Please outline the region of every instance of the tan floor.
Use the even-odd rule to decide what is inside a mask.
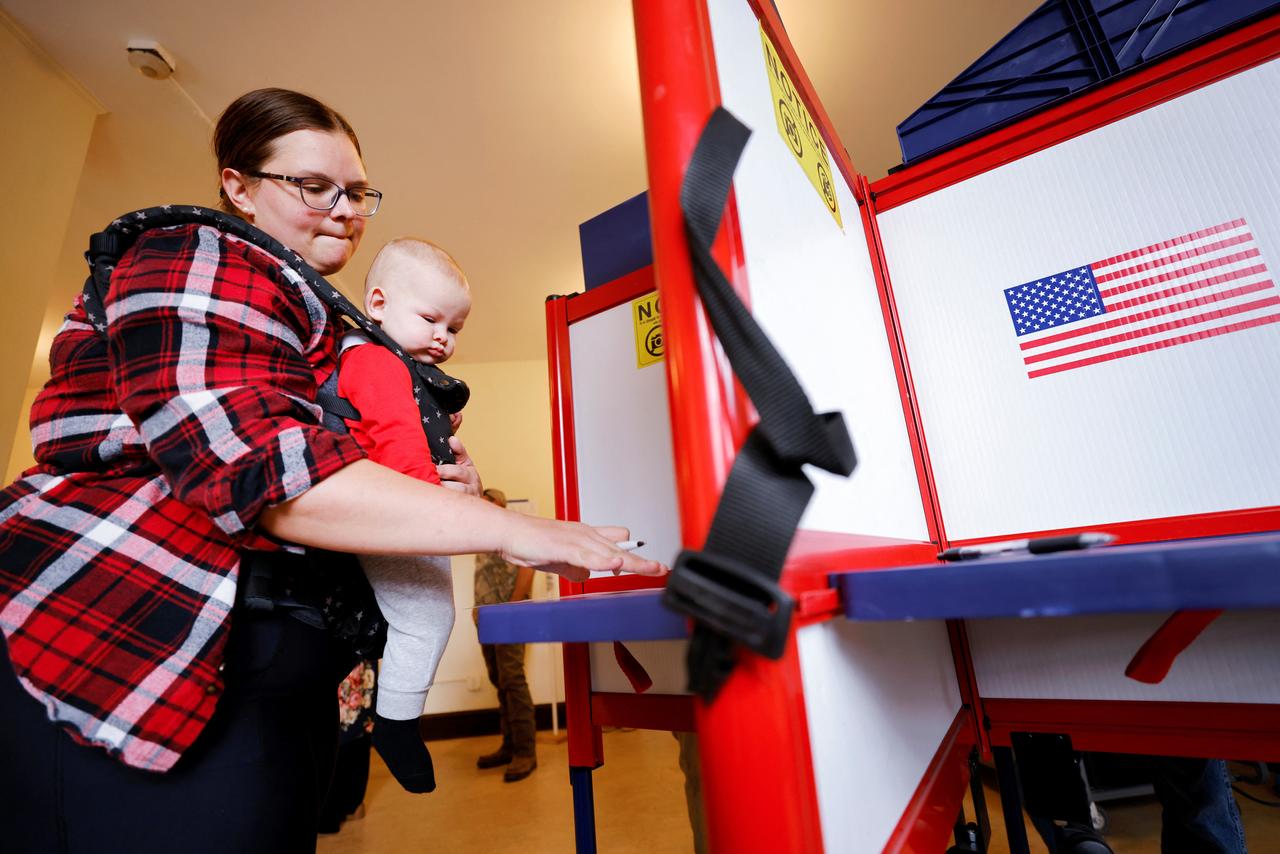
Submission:
[[[438,741],[429,744],[440,785],[435,793],[417,796],[404,793],[374,753],[364,819],[346,822],[338,835],[320,837],[318,854],[400,854],[404,852],[478,852],[484,854],[557,854],[574,851],[571,793],[565,744],[551,742],[548,733],[539,733],[538,768],[527,780],[504,784],[501,769],[478,771],[475,756],[498,747],[497,736]],[[682,854],[693,851],[675,739],[666,732],[629,730],[604,733],[606,764],[594,772],[598,848],[601,854]]]
[[[430,743],[441,787],[432,795],[414,796],[401,791],[375,753],[364,819],[346,822],[338,835],[320,837],[318,854],[415,854],[419,852],[479,852],[483,854],[562,854],[573,851],[572,813],[565,744],[551,742],[549,733],[539,735],[539,767],[529,779],[508,785],[502,781],[502,770],[480,771],[474,767],[475,756],[496,747],[496,738],[470,738]],[[627,729],[604,733],[606,765],[594,773],[598,843],[600,854],[682,854],[693,851],[683,796],[683,779],[677,767],[677,744],[668,733]],[[1105,804],[1112,822],[1107,840],[1118,854],[1159,854],[1159,808],[1152,798]],[[1280,851],[1280,811],[1240,799],[1250,850],[1256,854]],[[989,786],[986,794],[993,831],[991,854],[1007,854],[997,792]],[[1028,827],[1033,853],[1044,854],[1046,849]],[[1252,794],[1277,801],[1276,794],[1254,787],[1243,787]]]

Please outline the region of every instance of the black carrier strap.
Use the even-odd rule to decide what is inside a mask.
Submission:
[[[117,218],[104,231],[93,235],[85,256],[91,270],[82,292],[89,321],[105,336],[105,299],[112,274],[118,261],[144,231],[193,223],[210,226],[260,248],[281,260],[302,279],[319,299],[378,343],[392,351],[408,368],[413,384],[414,397],[422,413],[425,428],[449,421],[443,413],[460,411],[469,399],[469,390],[463,381],[449,376],[436,366],[421,364],[410,357],[355,305],[290,249],[263,231],[244,220],[213,209],[187,205],[168,205],[139,210]],[[321,386],[316,400],[325,412],[325,425],[340,432],[346,431],[343,419],[356,419],[360,415],[353,405],[337,395],[335,374]],[[437,433],[427,430],[436,462],[454,463],[452,451]]]
[[[793,601],[778,584],[789,546],[814,489],[801,467],[808,463],[847,477],[856,466],[856,457],[841,413],[816,413],[794,374],[745,307],[711,254],[734,172],[751,131],[721,107],[708,120],[686,172],[680,198],[693,265],[696,286],[714,330],[733,369],[761,417],[733,462],[702,551],[685,550],[677,557],[662,600],[669,607],[694,619],[695,626],[688,657],[689,689],[712,701],[734,666],[739,645],[771,658],[781,657],[788,637]]]

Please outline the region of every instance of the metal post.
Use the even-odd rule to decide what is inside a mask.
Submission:
[[[569,771],[572,793],[575,848],[577,854],[596,854],[596,841],[592,773],[592,768],[570,766]]]
[[[1012,748],[993,746],[992,751],[997,773],[1003,815],[1010,854],[1031,854],[1023,818],[1023,808],[1021,790]]]
[[[985,852],[989,850],[991,834],[990,824],[980,766],[978,752],[975,747],[969,758],[970,776],[970,791],[975,814],[975,820],[978,826],[978,834],[979,840],[978,851]]]

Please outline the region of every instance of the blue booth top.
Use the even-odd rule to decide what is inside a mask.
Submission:
[[[1102,547],[1088,550],[1035,555],[1021,552],[962,562],[843,573],[832,580],[842,593],[846,617],[857,620],[902,620],[1007,617],[1034,617],[1195,609],[1238,609],[1280,607],[1280,533],[1272,533]]]
[[[687,619],[666,609],[661,603],[662,589],[585,594],[556,600],[530,601],[484,606],[479,609],[478,631],[481,643],[566,642],[587,642],[657,640],[686,638],[689,634]]]
[[[1258,534],[1103,547],[1088,550],[1037,555],[1021,553],[983,558],[972,561],[833,573],[831,583],[841,591],[846,618],[865,621],[886,621],[1008,617],[1041,617],[1196,609],[1239,609],[1280,608],[1280,533]],[[661,605],[661,589],[579,595],[562,599],[483,606],[479,612],[479,634],[482,643],[639,641],[687,638],[688,621]]]

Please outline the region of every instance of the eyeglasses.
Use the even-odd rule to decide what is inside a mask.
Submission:
[[[294,184],[298,187],[302,201],[310,208],[323,211],[332,210],[345,193],[354,212],[359,216],[368,217],[377,212],[383,196],[382,192],[368,187],[350,187],[346,188],[326,179],[311,177],[297,177],[274,173],[247,170],[246,174],[254,177],[284,181]]]

